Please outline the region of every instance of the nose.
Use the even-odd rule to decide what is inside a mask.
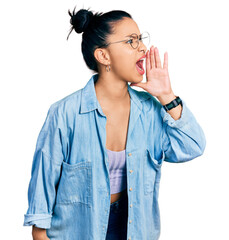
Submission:
[[[144,54],[147,50],[147,48],[143,42],[139,41],[138,51],[139,50],[140,51],[144,51]]]

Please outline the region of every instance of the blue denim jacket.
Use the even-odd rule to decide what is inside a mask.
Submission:
[[[55,240],[105,240],[107,231],[110,206],[110,187],[108,157],[106,150],[106,117],[97,99],[94,84],[98,77],[97,73],[90,78],[85,87],[54,103],[50,107],[46,118],[38,137],[34,155],[28,192],[29,207],[24,217],[24,226],[34,225],[41,228],[45,228],[48,238]],[[160,215],[158,199],[162,162],[168,162],[179,163],[191,160],[203,154],[206,142],[203,131],[184,101],[181,118],[175,121],[164,109],[159,101],[148,92],[135,90],[127,84],[131,102],[130,115],[126,148],[127,194],[128,192],[128,225],[127,238],[133,240],[145,239],[156,240],[160,237]]]

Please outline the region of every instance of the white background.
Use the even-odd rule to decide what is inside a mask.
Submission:
[[[229,176],[228,151],[229,145],[228,83],[229,79],[228,68],[229,41],[228,28],[229,17],[226,1],[195,0],[189,1],[179,0],[149,1],[129,1],[125,0],[107,1],[73,1],[69,0],[61,1],[55,0],[43,1],[20,0],[0,2],[0,29],[1,33],[0,44],[0,79],[1,83],[0,92],[1,116],[0,120],[1,160],[0,189],[1,239],[31,239],[31,227],[23,227],[24,215],[28,207],[27,193],[36,141],[50,105],[60,99],[83,87],[93,74],[86,66],[81,51],[81,34],[77,34],[73,31],[68,41],[66,39],[70,26],[67,10],[72,9],[77,5],[77,9],[90,7],[93,11],[106,12],[112,10],[125,10],[131,14],[142,32],[147,29],[151,36],[151,45],[158,46],[162,62],[165,50],[168,54],[170,79],[174,93],[184,99],[204,131],[207,139],[207,145],[203,155],[189,162],[178,164],[164,162],[160,187],[159,201],[161,216],[161,235],[160,240],[201,240],[205,239],[224,240],[229,239],[228,227],[229,223],[229,198],[228,194]],[[143,90],[137,87],[133,87],[137,90]]]

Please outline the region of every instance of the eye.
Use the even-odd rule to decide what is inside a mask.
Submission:
[[[127,43],[133,43],[133,39],[131,39],[126,42]]]

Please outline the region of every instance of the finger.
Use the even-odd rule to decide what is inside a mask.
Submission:
[[[164,54],[164,62],[163,67],[164,69],[168,69],[168,54],[166,51]]]
[[[161,68],[161,62],[158,48],[156,46],[155,51],[155,57],[156,61],[155,59],[156,65],[157,68]]]
[[[145,62],[146,66],[146,70],[149,71],[151,69],[151,65],[149,55],[149,49],[146,54],[146,64]]]
[[[150,58],[151,64],[151,68],[155,68],[155,61],[154,52],[154,48],[153,45],[150,49]]]

